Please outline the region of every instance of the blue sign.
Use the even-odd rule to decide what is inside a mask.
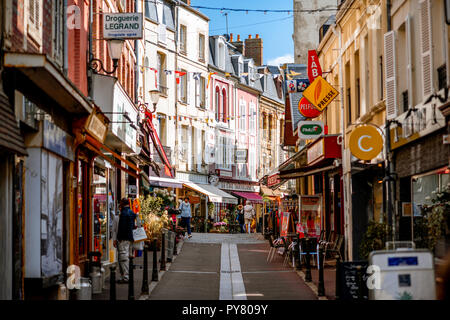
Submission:
[[[53,123],[49,122],[48,120],[44,120],[43,141],[43,147],[69,160],[75,161],[74,152],[72,148],[73,144],[73,137],[71,136]]]

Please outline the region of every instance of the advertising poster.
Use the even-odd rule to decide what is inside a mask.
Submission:
[[[315,195],[313,196],[301,196],[299,202],[300,200],[300,222],[303,228],[305,234],[309,237],[317,237],[320,235],[321,217],[321,195]]]
[[[289,229],[289,223],[290,213],[288,212],[283,212],[282,215],[282,223],[280,232],[280,236],[282,237],[286,237]]]

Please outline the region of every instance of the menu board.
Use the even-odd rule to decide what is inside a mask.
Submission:
[[[368,262],[366,261],[348,261],[346,262],[342,262],[340,266],[340,271],[337,277],[339,284],[340,292],[336,294],[339,295],[339,300],[368,300],[368,288],[366,284],[368,276],[367,274]],[[358,267],[360,268],[358,272]]]

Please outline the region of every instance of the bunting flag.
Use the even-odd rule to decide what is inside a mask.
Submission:
[[[208,76],[207,88],[208,90],[209,86],[212,74],[213,75],[218,73],[216,72],[210,72]]]
[[[228,73],[225,73],[226,78],[227,77],[230,77],[231,75],[231,74],[227,72]]]
[[[171,75],[172,73],[172,71],[170,70],[164,70],[165,74],[167,75]]]
[[[193,75],[193,79],[196,80],[200,80],[200,75],[202,74],[198,72],[194,72]]]
[[[180,78],[185,75],[186,75],[186,72],[179,71],[175,71],[176,77],[176,83],[179,84],[180,84]]]

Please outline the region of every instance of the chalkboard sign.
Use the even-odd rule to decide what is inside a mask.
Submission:
[[[368,261],[348,261],[346,262],[341,262],[339,268],[339,273],[337,273],[337,281],[339,281],[339,291],[337,294],[340,300],[368,300],[368,288],[366,283],[368,276],[366,271],[368,266]]]

